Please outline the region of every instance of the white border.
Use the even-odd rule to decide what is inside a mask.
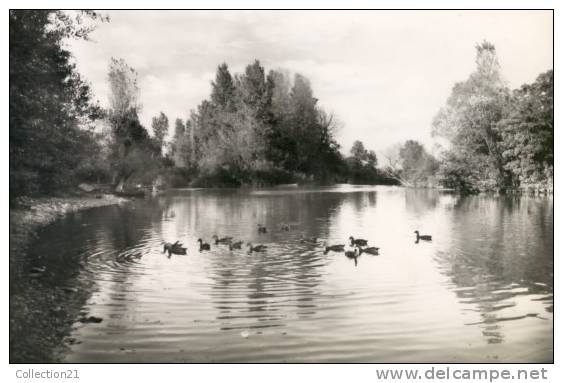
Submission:
[[[16,370],[51,368],[61,370],[65,368],[78,369],[81,378],[66,381],[94,382],[115,381],[155,382],[161,380],[191,382],[213,382],[276,383],[321,381],[329,383],[356,380],[376,381],[373,370],[387,368],[414,368],[427,369],[432,365],[342,365],[338,364],[302,365],[86,365],[8,365],[8,359],[8,251],[5,251],[1,322],[2,334],[2,381],[37,381],[16,379]],[[154,2],[143,0],[132,3],[119,0],[79,1],[14,1],[10,0],[1,19],[3,34],[2,42],[4,55],[2,62],[4,89],[2,96],[2,114],[4,118],[5,156],[1,176],[5,186],[8,180],[9,149],[8,110],[8,18],[7,12],[9,8],[91,8],[95,9],[118,8],[170,8],[216,9],[221,8],[284,8],[353,8],[407,9],[411,8],[486,9],[555,9],[554,31],[555,41],[554,62],[561,63],[561,49],[558,36],[563,36],[561,29],[561,12],[563,8],[561,1],[524,1],[520,0],[504,1],[384,1],[372,2],[357,0],[338,1],[326,0],[321,3],[301,0],[273,1],[268,2],[252,0],[234,2],[230,1],[197,1],[185,2],[165,0]],[[516,364],[486,365],[454,365],[453,368],[491,368],[495,366],[502,369],[509,369],[514,372],[520,368],[537,369],[544,367],[548,370],[549,382],[563,382],[563,373],[560,368],[562,323],[559,302],[555,302],[555,365],[520,365]],[[4,186],[0,191],[4,202],[3,209],[2,245],[8,250],[8,187]],[[555,114],[556,127],[555,142],[555,153],[561,153],[560,127],[562,119],[561,108],[556,107]],[[562,255],[560,241],[555,235],[555,276],[562,275],[558,256]],[[558,154],[555,156],[555,191],[561,187],[561,174]],[[561,106],[561,82],[555,74],[555,98]],[[561,207],[555,202],[555,221],[560,223]],[[559,296],[558,285],[555,282],[556,300]],[[439,380],[445,383],[452,380]]]

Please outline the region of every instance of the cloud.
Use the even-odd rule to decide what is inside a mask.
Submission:
[[[445,101],[455,82],[464,80],[474,68],[474,45],[485,38],[495,43],[505,76],[513,87],[533,81],[538,74],[552,67],[552,20],[550,11],[232,11],[110,11],[111,22],[102,24],[91,36],[96,42],[70,42],[80,71],[92,84],[93,90],[102,103],[107,103],[107,66],[111,57],[121,57],[138,70],[143,108],[140,119],[149,127],[151,117],[163,110],[171,120],[184,116],[210,93],[210,86],[217,64],[227,62],[233,72],[241,72],[247,64],[258,58],[267,69],[283,68],[306,75],[311,81],[315,93],[323,107],[336,113],[344,124],[339,137],[346,151],[355,139],[361,138],[369,149],[382,150],[395,142],[415,138],[431,147],[430,124],[433,116]]]

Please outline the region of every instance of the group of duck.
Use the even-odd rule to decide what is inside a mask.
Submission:
[[[372,246],[368,246],[368,240],[349,236],[350,243],[348,250],[345,244],[340,244],[328,245],[326,242],[322,244],[325,248],[324,253],[335,252],[344,252],[345,256],[351,258],[355,258],[364,253],[374,255],[379,255],[379,247]],[[230,251],[243,249],[244,241],[241,240],[237,241],[232,237],[219,237],[217,234],[212,236],[213,241],[216,246],[223,245],[228,246]],[[178,240],[174,243],[164,243],[163,253],[168,252],[169,257],[173,254],[184,255],[187,253],[187,249]],[[267,245],[262,244],[254,245],[248,241],[245,246],[248,248],[248,253],[259,252],[263,252],[267,250]],[[318,245],[318,237],[311,237],[307,238],[302,236],[298,241],[305,244]],[[196,241],[199,243],[199,252],[211,250],[211,245],[200,238]],[[415,244],[421,240],[428,241],[432,241],[432,236],[428,235],[420,235],[418,230],[415,231],[416,237]],[[257,228],[259,234],[264,234],[268,232],[267,227],[258,223]],[[285,231],[290,231],[292,226],[288,224],[280,224],[280,230]]]

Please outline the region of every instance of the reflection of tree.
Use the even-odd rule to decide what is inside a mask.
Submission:
[[[411,212],[417,215],[421,215],[430,212],[436,208],[439,202],[440,195],[439,191],[433,189],[413,188],[406,188],[404,193],[405,197],[405,204],[407,211]]]
[[[456,293],[462,303],[476,305],[483,320],[473,324],[483,327],[483,334],[489,343],[501,343],[503,338],[501,322],[537,316],[538,313],[524,313],[509,318],[499,313],[504,309],[518,305],[512,299],[519,295],[544,294],[545,312],[553,312],[553,219],[552,200],[502,197],[481,197],[477,196],[460,199],[455,206],[453,220],[451,248],[438,254],[438,260],[443,267],[444,273],[449,276],[457,287]],[[532,216],[535,222],[529,222]]]

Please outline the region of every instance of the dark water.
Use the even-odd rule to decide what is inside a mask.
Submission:
[[[74,214],[46,228],[29,255],[22,260],[22,270],[38,264],[48,266],[43,276],[33,282],[40,288],[66,289],[65,302],[57,310],[74,310],[75,320],[63,334],[67,345],[62,354],[67,362],[506,362],[548,362],[553,360],[553,199],[546,198],[477,196],[465,198],[433,191],[380,187],[339,186],[334,188],[245,191],[206,190],[176,191],[158,199],[133,202],[124,206],[101,208]],[[363,254],[355,260],[338,253],[324,253],[322,246],[300,243],[300,235],[319,237],[319,242],[347,243],[349,235],[370,240],[369,245],[381,247],[379,256]],[[212,246],[212,251],[199,253],[196,241],[200,237],[209,242],[214,233],[269,246],[263,254]],[[180,240],[188,247],[188,256],[162,254],[162,242]],[[415,243],[415,229],[433,236],[433,242]],[[78,320],[86,315],[103,318],[102,323],[82,323]],[[282,221],[295,224],[290,233],[277,228]],[[267,225],[269,233],[257,234],[256,223]]]

